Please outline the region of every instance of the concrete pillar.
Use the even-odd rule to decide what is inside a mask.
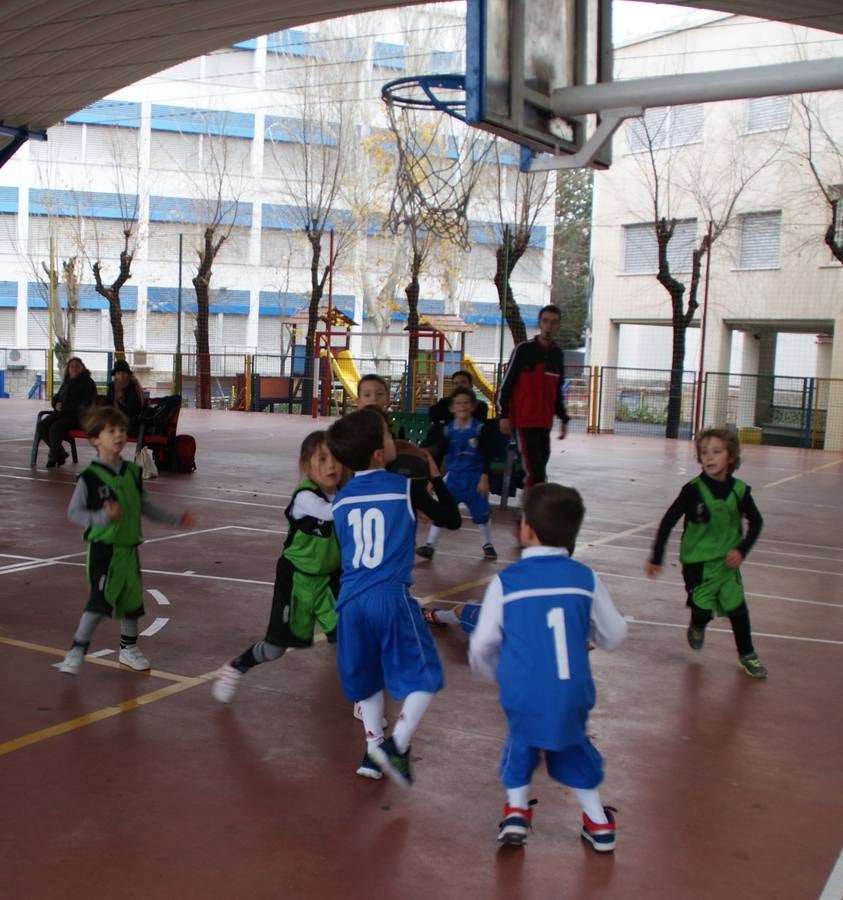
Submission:
[[[710,307],[706,327],[704,364],[705,390],[703,415],[701,417],[701,428],[724,426],[728,421],[729,370],[731,353],[732,331],[719,317],[712,316]]]
[[[756,339],[754,333],[746,333],[743,340],[741,364],[741,376],[737,399],[737,408],[735,424],[737,428],[756,426],[755,417],[760,356],[760,341]]]
[[[843,451],[843,312],[836,314],[833,341],[831,350],[830,381],[828,387],[828,401],[824,450]]]
[[[608,322],[594,336],[594,341],[592,345],[592,362],[601,367],[602,375],[602,382],[600,388],[600,394],[599,429],[601,433],[610,433],[614,431],[614,427],[617,398],[617,370],[620,329],[618,323]]]
[[[759,340],[758,383],[755,410],[756,421],[760,424],[772,422],[772,414],[777,333],[770,331],[761,332]]]

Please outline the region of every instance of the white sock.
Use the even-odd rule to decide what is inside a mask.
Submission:
[[[507,789],[507,804],[511,807],[525,810],[529,809],[529,797],[530,785],[528,784],[520,787]]]
[[[392,736],[399,753],[404,753],[408,748],[421,719],[432,701],[434,694],[429,692],[415,691],[407,696],[402,707],[401,713],[393,728]]]
[[[365,730],[367,743],[376,745],[383,742],[383,735],[384,695],[381,690],[366,699],[358,702],[362,716],[363,725]]]
[[[437,609],[435,613],[437,620],[444,624],[453,625],[460,625],[460,619],[453,610]]]
[[[441,532],[441,528],[434,525],[431,525],[427,538],[427,544],[431,546],[435,546]]]
[[[601,802],[599,792],[597,788],[591,789],[583,789],[573,788],[582,808],[585,813],[592,822],[596,824],[607,824],[608,820]]]
[[[479,524],[478,526],[481,538],[481,545],[484,546],[492,543],[491,536],[491,526],[489,522],[483,524]]]

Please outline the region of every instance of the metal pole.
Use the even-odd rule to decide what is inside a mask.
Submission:
[[[54,239],[51,234],[49,244],[50,269],[49,274],[48,301],[48,342],[47,365],[47,399],[51,400],[53,393],[54,339],[53,319],[55,300],[55,271],[54,258],[55,252]]]
[[[180,395],[181,393],[181,342],[182,320],[182,272],[183,250],[183,234],[179,233],[178,269],[177,313],[177,327],[176,356],[174,364],[174,393]]]
[[[843,89],[843,58],[819,60],[645,78],[569,87],[554,90],[551,99],[551,107],[554,114],[562,118],[590,114],[623,107],[640,106],[645,108],[832,90]]]
[[[694,423],[694,433],[692,437],[698,433],[700,424],[703,371],[707,316],[711,258],[712,252],[712,224],[710,220],[707,234],[708,244],[701,324],[700,350],[699,358]]]
[[[504,337],[505,331],[509,284],[508,279],[508,263],[510,239],[510,230],[508,224],[504,226],[503,238],[504,236],[503,261],[503,295],[501,305],[500,334],[499,349],[499,358],[497,370],[497,387],[499,388],[503,379],[503,359]]]

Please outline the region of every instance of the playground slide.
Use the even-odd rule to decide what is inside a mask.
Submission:
[[[339,381],[344,390],[355,403],[357,400],[357,389],[360,378],[358,370],[350,352],[346,350],[342,350],[335,354],[329,352],[330,365],[335,378]]]
[[[495,401],[495,392],[491,384],[480,370],[476,366],[473,360],[470,356],[466,355],[463,360],[462,367],[471,375],[474,386],[481,392],[493,408]]]

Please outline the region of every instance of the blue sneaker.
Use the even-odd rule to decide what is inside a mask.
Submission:
[[[608,824],[600,824],[592,822],[585,812],[583,815],[583,826],[581,832],[581,838],[589,843],[596,852],[612,852],[615,848],[615,840],[616,822],[613,814],[616,810],[611,807],[604,807],[604,811],[608,819]]]
[[[506,803],[503,809],[503,818],[499,825],[497,840],[501,843],[512,846],[523,846],[527,842],[528,832],[532,830],[532,818],[533,812],[532,807],[536,805],[538,801],[534,799],[529,801],[527,809],[513,807]]]
[[[383,773],[402,787],[409,787],[412,783],[412,776],[410,766],[410,747],[403,754],[398,752],[392,735],[379,745],[368,750],[368,755]]]

